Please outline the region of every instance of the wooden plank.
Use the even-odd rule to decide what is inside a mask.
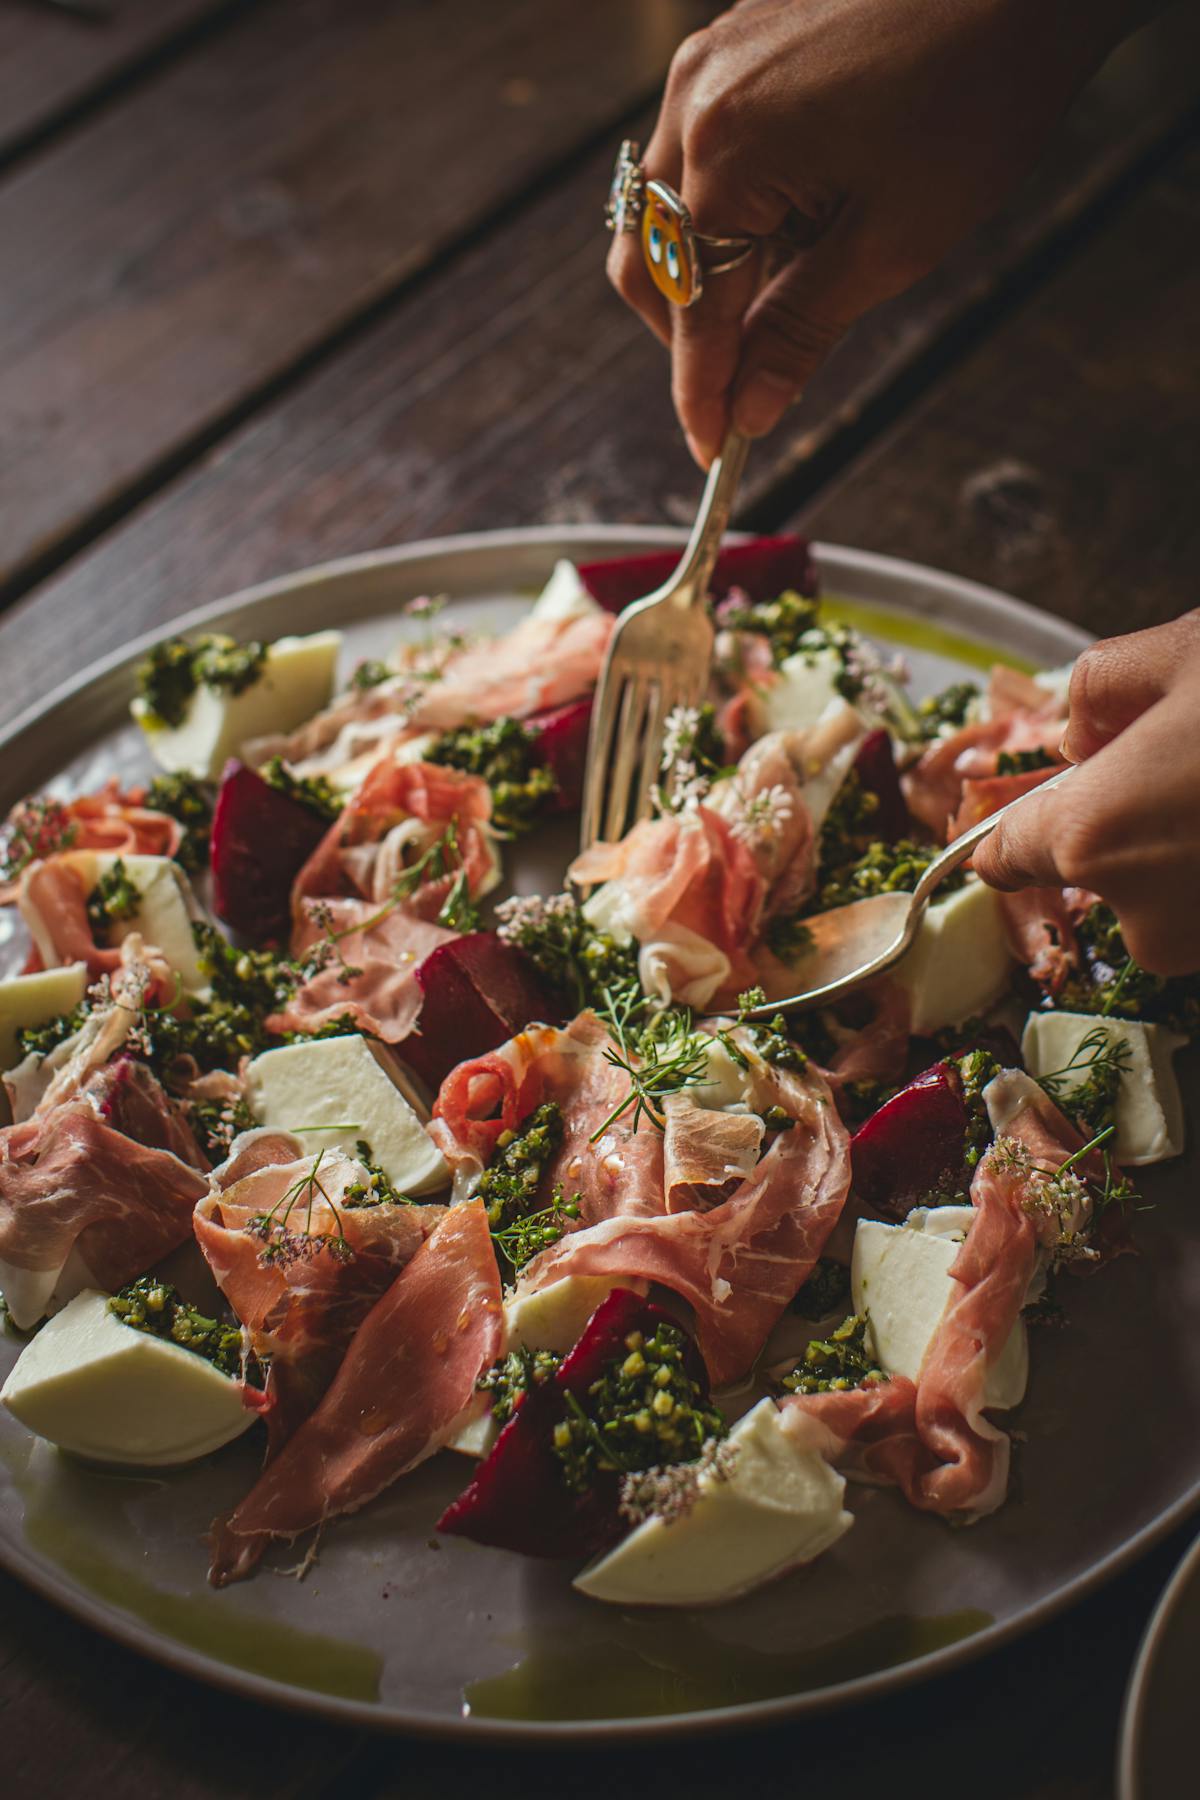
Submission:
[[[0,698],[0,719],[107,649],[226,591],[324,558],[434,533],[557,519],[687,520],[699,487],[670,412],[665,357],[606,287],[596,209],[609,157],[606,145],[530,207],[451,260],[354,343],[251,421],[102,542],[0,620],[0,660],[15,675]],[[1150,58],[1146,41],[1131,43],[1067,122],[1033,189],[938,275],[937,305],[926,288],[865,322],[788,430],[754,452],[749,501],[761,523],[778,518],[797,471],[818,444],[835,447],[885,387],[916,366],[950,329],[969,330],[974,308],[1095,194],[1097,162],[1111,180],[1145,149],[1148,117],[1167,130],[1185,103],[1186,87],[1166,83],[1153,103],[1139,75]],[[1161,61],[1171,40],[1151,34]],[[939,548],[931,536],[922,553],[936,560]]]
[[[0,325],[5,412],[0,437],[0,576],[31,567],[140,483],[154,479],[460,238],[480,226],[595,133],[614,134],[624,113],[655,90],[677,41],[713,10],[704,0],[619,0],[576,10],[566,31],[558,0],[440,0],[398,7],[385,0],[294,0],[294,5],[258,8],[0,188],[0,240],[9,252]]]
[[[103,19],[91,22],[15,0],[0,7],[0,164],[22,152],[90,104],[115,83],[126,81],[180,38],[235,11],[254,0],[114,0]]]
[[[801,511],[796,522],[821,537],[938,564],[1018,595],[1103,635],[1163,621],[1200,602],[1200,517],[1194,504],[1200,465],[1193,440],[1200,393],[1195,323],[1200,316],[1200,144],[1192,143],[1069,267],[974,353],[839,480]]]

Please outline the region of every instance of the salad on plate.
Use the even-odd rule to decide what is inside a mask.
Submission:
[[[904,665],[822,607],[804,541],[777,537],[726,549],[713,576],[716,659],[706,703],[671,714],[651,817],[573,859],[556,892],[531,892],[523,846],[559,832],[579,805],[592,696],[616,611],[663,579],[671,553],[558,567],[521,622],[500,637],[465,636],[435,598],[410,601],[397,648],[338,681],[339,633],[247,643],[215,633],[165,640],[141,664],[132,706],[156,772],[143,786],[28,795],[0,831],[0,901],[20,922],[23,968],[0,982],[0,1066],[11,1122],[0,1128],[0,1291],[22,1349],[0,1395],[15,1419],[68,1454],[111,1466],[178,1467],[256,1432],[262,1473],[211,1530],[210,1580],[247,1579],[274,1546],[300,1543],[304,1571],[335,1524],[441,1451],[462,1458],[462,1491],[430,1529],[566,1564],[579,1592],[623,1607],[727,1602],[826,1553],[854,1526],[854,1483],[894,1486],[898,1502],[967,1525],[1001,1507],[1038,1330],[1070,1316],[1070,1282],[1135,1249],[1138,1167],[1180,1154],[1186,1126],[1172,1056],[1200,1026],[1200,978],[1162,980],[1135,965],[1104,902],[1078,888],[999,895],[966,869],[939,889],[912,950],[870,989],[823,1013],[751,1020],[750,1012],[803,988],[813,916],[913,884],[944,843],[1061,768],[1068,672],[994,668],[988,681],[913,699]]]

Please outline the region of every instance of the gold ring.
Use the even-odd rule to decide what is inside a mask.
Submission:
[[[640,231],[645,264],[657,288],[674,305],[688,308],[700,299],[705,277],[731,271],[749,259],[760,241],[750,236],[735,237],[717,236],[696,232],[689,210],[678,193],[667,182],[646,179],[637,142],[625,139],[618,150],[605,211],[608,229],[616,234]],[[701,250],[711,253],[708,260],[702,259]]]

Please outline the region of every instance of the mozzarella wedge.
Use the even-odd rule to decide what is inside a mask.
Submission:
[[[892,975],[909,991],[911,1010],[910,1031],[918,1036],[956,1025],[993,1004],[1008,984],[1012,962],[998,893],[970,874],[964,887],[929,905],[913,946],[892,970]]]
[[[79,962],[31,974],[18,976],[0,982],[0,1070],[11,1069],[22,1059],[16,1039],[19,1030],[41,1025],[72,1011],[83,999],[87,985],[87,972],[85,963]]]
[[[861,1218],[856,1229],[851,1264],[852,1299],[855,1312],[866,1317],[875,1354],[884,1372],[916,1381],[947,1308],[963,1290],[949,1273],[975,1217],[971,1206],[919,1210],[897,1227]],[[1023,1400],[1028,1378],[1028,1347],[1024,1322],[1018,1318],[999,1356],[987,1368],[984,1405],[999,1409],[1015,1408]]]
[[[76,1455],[101,1462],[163,1467],[192,1461],[223,1446],[247,1430],[257,1416],[243,1404],[240,1384],[221,1373],[203,1357],[168,1340],[128,1327],[109,1310],[107,1295],[93,1289],[81,1293],[44,1326],[22,1352],[0,1392],[0,1400],[31,1432]]]
[[[301,1042],[264,1052],[249,1063],[247,1097],[250,1108],[262,1124],[272,1128],[303,1131],[307,1150],[340,1149],[352,1157],[360,1139],[368,1144],[372,1158],[398,1192],[421,1196],[449,1183],[449,1168],[399,1084],[400,1073],[386,1049],[361,1035],[349,1035]]]
[[[283,637],[270,645],[259,677],[239,694],[201,683],[192,695],[182,722],[175,728],[152,724],[150,710],[141,698],[133,701],[132,714],[144,730],[151,754],[164,770],[216,781],[228,759],[251,739],[290,732],[328,704],[332,696],[342,634],[333,630],[302,637]]]
[[[1106,1046],[1125,1045],[1125,1065],[1117,1088],[1115,1158],[1121,1165],[1136,1166],[1158,1162],[1183,1153],[1186,1132],[1182,1100],[1172,1058],[1189,1040],[1164,1026],[1109,1017],[1052,1011],[1028,1015],[1022,1038],[1022,1058],[1033,1076],[1059,1075],[1062,1083],[1061,1096],[1069,1111],[1069,1095],[1087,1081],[1090,1070],[1090,1053],[1075,1067],[1069,1067],[1087,1037],[1103,1036]]]
[[[842,1505],[845,1482],[815,1451],[803,1449],[783,1431],[775,1402],[764,1398],[730,1432],[731,1467],[725,1477],[711,1469],[698,1474],[695,1502],[683,1514],[668,1521],[653,1515],[574,1579],[575,1588],[592,1598],[620,1605],[708,1605],[730,1600],[818,1556],[838,1540],[854,1521]]]
[[[70,865],[76,870],[89,898],[99,883],[120,862],[131,885],[139,895],[138,908],[130,917],[112,922],[106,935],[110,946],[114,946],[136,931],[147,945],[160,950],[188,992],[200,992],[208,983],[201,969],[192,929],[193,919],[202,916],[186,876],[171,858],[133,853],[120,856],[106,852],[81,851],[68,853]],[[54,943],[36,907],[21,896],[17,902],[43,961],[50,968],[57,966]]]
[[[776,679],[756,692],[751,701],[751,713],[758,733],[781,730],[804,730],[816,725],[831,702],[840,698],[837,682],[843,671],[843,661],[837,650],[827,647],[808,652],[797,652],[783,660],[778,669]]]
[[[553,621],[562,621],[603,611],[585,587],[574,564],[569,559],[560,559],[556,563],[549,579],[532,608],[532,617]]]

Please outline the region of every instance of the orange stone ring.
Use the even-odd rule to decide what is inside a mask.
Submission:
[[[740,266],[753,254],[758,241],[752,237],[719,237],[696,232],[687,206],[671,186],[656,179],[646,180],[638,143],[625,139],[618,153],[605,212],[609,229],[615,233],[640,232],[644,261],[657,289],[674,305],[687,308],[700,300],[705,277],[719,274]]]

